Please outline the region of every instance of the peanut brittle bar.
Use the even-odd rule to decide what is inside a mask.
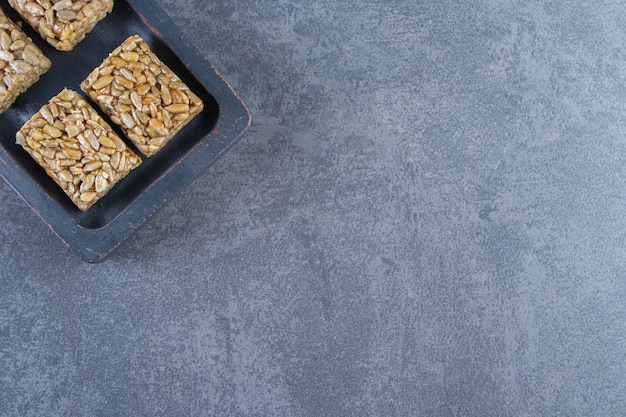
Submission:
[[[120,180],[141,163],[141,159],[127,147],[123,141],[87,102],[77,93],[71,90],[64,89],[39,110],[16,134],[16,140],[44,169],[49,176],[61,187],[79,209],[85,211],[104,195]]]
[[[191,91],[185,83],[152,52],[147,44],[139,36],[135,35],[128,38],[107,57],[81,84],[82,89],[110,118],[112,122],[120,126],[123,132],[144,155],[149,156],[153,155],[163,148],[169,141],[203,109],[203,104],[200,98]]]
[[[113,9],[114,0],[8,0],[9,4],[51,45],[61,51],[71,51],[95,26],[101,20]]]
[[[9,19],[0,8],[0,113],[4,112],[12,105],[19,95],[25,91],[39,79],[51,66],[51,62],[22,30]]]

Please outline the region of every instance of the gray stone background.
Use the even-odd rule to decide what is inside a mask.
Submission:
[[[6,183],[0,181],[0,416],[626,416],[626,4],[621,1],[413,1],[281,0],[277,2],[158,0],[247,102],[254,124],[239,144],[163,209],[102,264],[84,264],[60,242]]]

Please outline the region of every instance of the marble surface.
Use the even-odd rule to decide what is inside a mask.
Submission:
[[[0,181],[0,416],[626,416],[626,2],[476,0],[409,1],[281,0],[277,2],[158,0],[248,104],[254,121],[239,144],[142,227],[102,264],[85,264],[63,245],[6,183]]]

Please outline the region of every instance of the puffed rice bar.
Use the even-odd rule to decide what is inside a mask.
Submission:
[[[0,8],[0,113],[4,112],[12,105],[19,95],[25,91],[39,79],[51,66],[51,62],[22,30],[7,17]]]
[[[64,89],[39,110],[16,134],[16,140],[44,169],[49,176],[61,187],[79,209],[85,211],[104,195],[133,169],[141,164],[141,159],[131,151],[114,131],[80,95],[72,90]]]
[[[81,84],[82,89],[110,118],[112,122],[120,126],[123,132],[142,153],[147,156],[153,155],[163,148],[179,130],[189,123],[204,108],[201,99],[191,91],[186,84],[151,51],[149,47],[139,36],[135,35],[128,38],[107,57],[100,66],[93,70]]]
[[[9,4],[52,46],[61,51],[71,51],[95,26],[101,20],[113,9],[114,1],[108,0],[8,0]]]

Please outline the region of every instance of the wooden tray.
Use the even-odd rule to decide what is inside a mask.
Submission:
[[[148,0],[116,1],[113,11],[71,52],[59,52],[49,45],[25,23],[23,29],[52,61],[52,69],[18,99],[12,107],[0,116],[0,173],[5,179],[55,233],[82,259],[89,262],[99,262],[179,191],[185,187],[231,147],[250,124],[250,115],[245,105],[220,74],[198,51],[189,40],[171,21],[162,9]],[[143,163],[86,212],[78,210],[61,189],[27,153],[15,141],[15,132],[48,100],[66,87],[82,93],[78,85],[116,47],[132,34],[139,34],[159,57],[167,65],[203,100],[205,108],[193,121],[176,135],[161,152],[150,158],[142,157]],[[21,19],[5,0],[0,0],[0,6],[15,22]]]

